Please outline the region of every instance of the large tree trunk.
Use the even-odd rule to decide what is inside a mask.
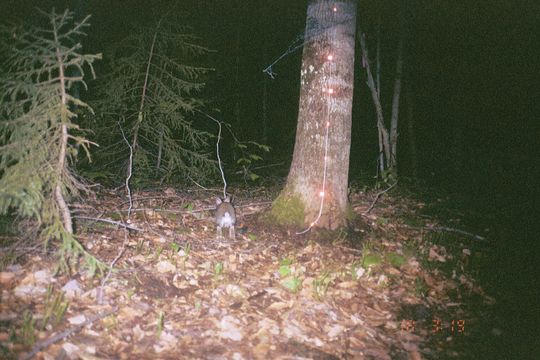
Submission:
[[[300,102],[296,138],[293,159],[285,188],[280,196],[299,198],[304,206],[304,225],[335,229],[344,225],[347,206],[348,173],[351,135],[356,15],[356,1],[337,1],[313,0],[308,4],[301,77]]]

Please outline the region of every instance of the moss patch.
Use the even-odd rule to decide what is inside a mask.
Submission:
[[[297,196],[295,196],[280,194],[277,199],[273,202],[270,214],[271,217],[274,222],[279,225],[288,226],[301,227],[304,223],[305,215],[304,211],[305,207],[301,199]]]
[[[349,202],[346,206],[345,215],[346,220],[350,223],[355,223],[358,219],[360,216],[354,210],[351,204]]]

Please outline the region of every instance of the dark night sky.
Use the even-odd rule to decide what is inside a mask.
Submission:
[[[403,2],[392,0],[384,2],[359,1],[358,22],[367,36],[370,53],[375,54],[374,28],[379,13],[382,25],[383,98],[391,94],[396,41],[399,30],[399,4],[405,4],[405,48],[404,87],[412,90],[414,99],[414,115],[418,131],[418,143],[421,156],[421,175],[435,182],[455,186],[470,193],[481,193],[486,201],[504,201],[531,191],[536,177],[540,128],[538,124],[539,24],[540,14],[538,1],[443,1],[421,0]],[[307,1],[274,0],[158,1],[139,0],[121,1],[62,1],[42,0],[38,7],[47,11],[53,6],[59,11],[67,7],[85,14],[92,14],[92,27],[85,46],[88,51],[106,51],[107,46],[141,25],[150,24],[164,14],[176,14],[202,38],[202,43],[216,51],[208,63],[217,69],[208,82],[206,93],[221,110],[221,119],[234,125],[234,101],[239,98],[241,125],[235,129],[241,137],[260,140],[263,83],[267,82],[270,144],[274,149],[273,157],[290,161],[296,124],[299,88],[300,49],[281,60],[273,68],[279,76],[273,81],[261,71],[285,51],[303,31]],[[357,55],[351,167],[351,175],[374,174],[377,149],[374,112],[364,74]],[[3,20],[36,18],[35,1],[0,0]],[[465,152],[463,174],[452,174],[450,144],[452,131],[457,126],[464,131]],[[400,132],[402,157],[407,155],[407,138],[404,129]],[[405,175],[409,174],[406,166],[399,170]],[[404,106],[402,101],[402,122],[404,126]]]

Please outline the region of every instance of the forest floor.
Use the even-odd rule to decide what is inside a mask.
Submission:
[[[295,230],[278,229],[260,220],[260,214],[269,208],[276,193],[263,188],[246,190],[234,199],[239,219],[235,239],[217,240],[213,217],[214,201],[202,190],[169,190],[136,193],[129,225],[138,230],[131,230],[109,223],[82,218],[98,218],[121,222],[126,219],[128,204],[123,196],[107,191],[76,209],[78,238],[89,252],[115,270],[100,277],[83,270],[71,275],[55,275],[56,258],[29,247],[17,263],[3,264],[0,274],[0,358],[24,358],[34,354],[39,359],[350,359],[419,359],[474,358],[504,335],[491,315],[496,302],[477,282],[474,265],[485,261],[485,248],[490,236],[464,224],[459,213],[444,213],[444,224],[434,210],[448,199],[440,198],[428,203],[402,191],[391,191],[379,197],[377,191],[355,191],[349,197],[357,217],[346,232],[296,235]]]

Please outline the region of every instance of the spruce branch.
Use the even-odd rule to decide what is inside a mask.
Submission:
[[[48,29],[25,25],[12,29],[0,28],[0,49],[6,50],[8,55],[1,67],[9,70],[1,74],[0,89],[0,147],[0,213],[4,214],[12,209],[19,215],[36,219],[45,243],[54,240],[62,242],[59,252],[61,262],[66,263],[66,259],[76,259],[80,254],[84,257],[87,265],[94,269],[101,267],[100,263],[83,249],[74,237],[69,202],[71,197],[86,189],[85,185],[75,178],[70,167],[77,154],[77,150],[69,140],[81,145],[86,152],[92,143],[83,137],[78,125],[73,122],[77,116],[73,110],[76,106],[90,108],[83,102],[70,95],[69,91],[74,84],[79,83],[84,86],[84,68],[89,68],[94,75],[93,62],[101,58],[100,54],[80,54],[81,45],[78,40],[87,26],[88,17],[78,23],[73,20],[73,13],[67,10],[60,15],[53,11],[49,14],[42,13],[49,19]],[[81,71],[79,76],[68,75],[72,69]]]

